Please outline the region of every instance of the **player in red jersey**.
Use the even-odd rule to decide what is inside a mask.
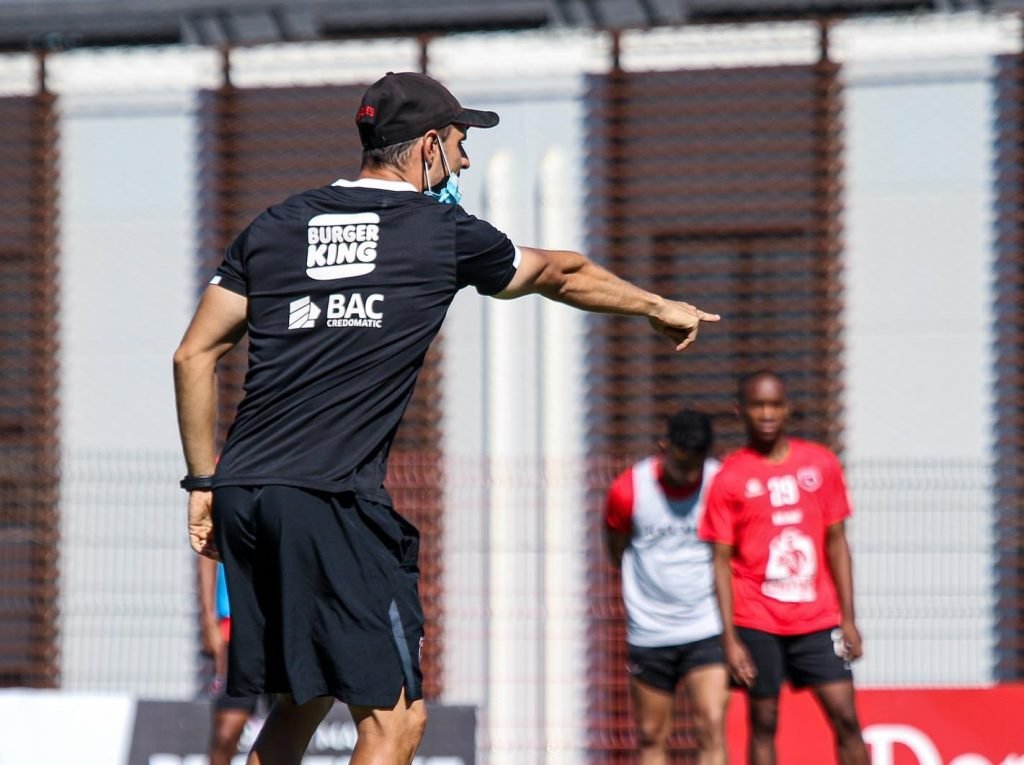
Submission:
[[[713,545],[716,592],[723,621],[723,644],[726,660],[735,681],[748,689],[750,716],[749,762],[753,765],[774,765],[779,692],[784,679],[796,687],[811,687],[835,733],[839,762],[843,765],[867,765],[869,761],[856,712],[850,662],[862,655],[861,637],[855,623],[851,558],[843,524],[851,513],[841,466],[833,453],[820,445],[786,436],[784,429],[789,410],[782,378],[766,369],[740,379],[737,409],[746,429],[747,446],[728,456],[712,485],[698,534]]]

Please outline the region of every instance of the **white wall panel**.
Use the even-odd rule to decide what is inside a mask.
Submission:
[[[846,457],[853,467],[870,460],[871,470],[853,472],[851,483],[857,512],[853,525],[858,600],[869,648],[860,677],[867,683],[987,682],[991,677],[994,645],[991,462],[993,424],[992,293],[993,166],[992,57],[961,54],[983,36],[977,25],[943,26],[932,34],[926,55],[918,38],[918,57],[908,62],[897,43],[888,57],[874,47],[875,33],[895,43],[901,27],[872,25],[849,29],[843,44],[856,53],[844,67],[846,136]],[[955,588],[961,599],[937,608],[927,594],[940,582]],[[923,538],[937,555],[919,552]]]
[[[178,449],[170,357],[185,328],[195,301],[194,264],[195,145],[189,86],[192,59],[160,52],[122,54],[76,55],[63,59],[60,65],[61,216],[61,354],[60,367],[62,467],[62,684],[68,689],[127,690],[153,696],[188,695],[194,691],[196,622],[193,616],[193,557],[185,535],[184,496],[174,485],[183,464]],[[119,93],[111,82],[100,93],[86,83],[100,83],[99,70],[137,75],[134,86]],[[163,80],[147,91],[140,76],[147,71],[162,71]],[[171,93],[164,86],[172,80],[180,86]]]

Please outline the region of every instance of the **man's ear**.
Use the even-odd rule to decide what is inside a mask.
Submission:
[[[437,130],[430,130],[422,137],[421,156],[428,166],[432,166],[440,138]]]

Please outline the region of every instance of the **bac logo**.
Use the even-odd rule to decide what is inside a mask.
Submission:
[[[345,327],[382,328],[384,317],[383,308],[384,296],[379,293],[365,295],[356,292],[349,294],[333,294],[327,297],[325,326],[338,328]],[[312,300],[309,295],[289,302],[288,330],[298,330],[315,328],[323,312]]]
[[[307,238],[307,260],[306,273],[310,278],[323,281],[356,277],[371,273],[376,266],[380,219],[376,213],[359,213],[355,214],[324,214],[313,217],[308,223]]]
[[[293,330],[311,328],[315,327],[316,321],[321,314],[321,310],[312,302],[310,297],[308,296],[293,301],[289,305],[289,321],[288,326],[289,330]]]

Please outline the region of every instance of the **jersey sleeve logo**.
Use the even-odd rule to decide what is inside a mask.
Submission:
[[[815,465],[798,469],[796,475],[797,481],[801,489],[810,492],[816,491],[822,486],[823,480],[821,472]]]
[[[380,217],[375,213],[358,213],[354,214],[321,214],[310,219],[307,229],[307,256],[306,273],[309,278],[324,281],[356,277],[371,273],[376,267],[380,226]]]
[[[745,485],[744,496],[748,499],[759,497],[765,495],[765,487],[759,479],[755,478],[750,478]]]

